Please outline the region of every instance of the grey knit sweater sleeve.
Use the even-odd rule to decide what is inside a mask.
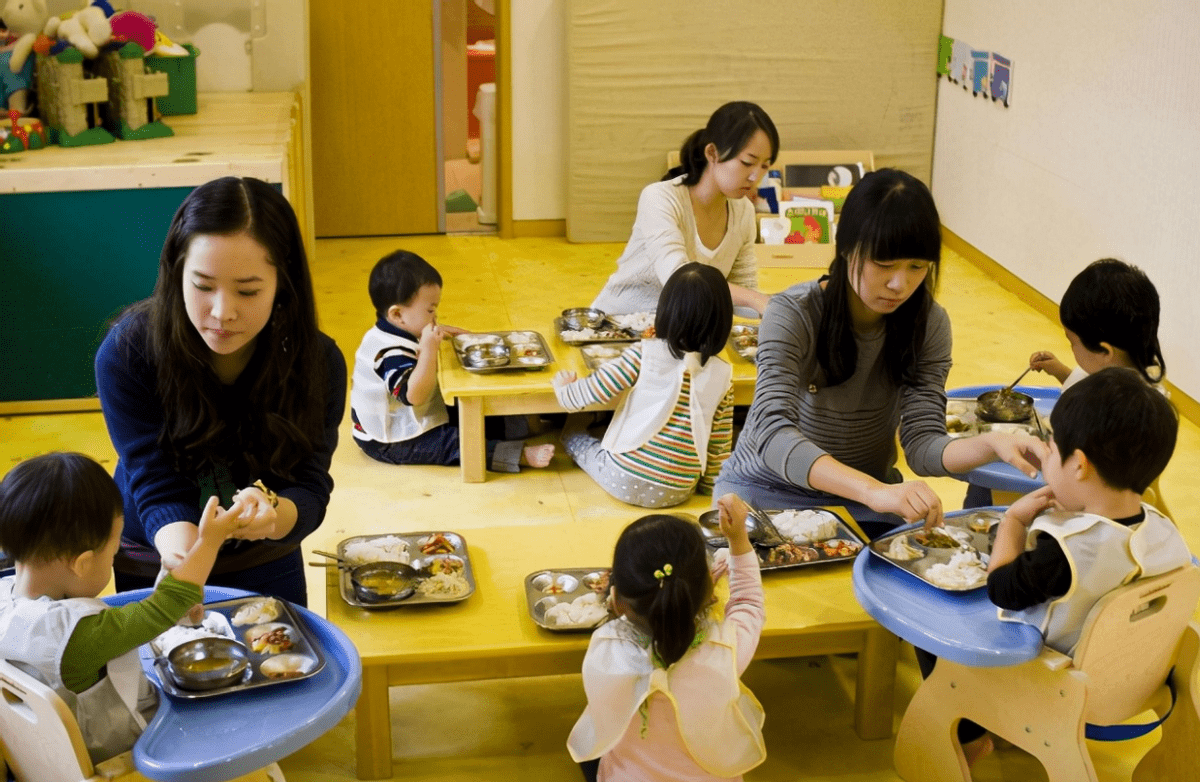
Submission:
[[[827,387],[815,355],[816,333],[823,306],[824,292],[816,281],[798,285],[771,299],[760,328],[755,397],[747,421],[722,477],[769,487],[793,486],[812,491],[808,476],[814,462],[826,454],[881,481],[888,481],[897,459],[895,440],[897,427],[911,468],[923,475],[946,475],[941,462],[942,452],[950,440],[945,431],[945,381],[950,365],[950,326],[944,310],[935,304],[931,311],[915,385],[897,389],[888,378],[882,361],[883,333],[857,338],[859,356],[855,375],[837,386]]]

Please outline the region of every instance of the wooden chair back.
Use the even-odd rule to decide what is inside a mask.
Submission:
[[[1200,568],[1188,566],[1166,574],[1133,582],[1104,596],[1090,612],[1074,654],[1074,668],[1086,674],[1089,685],[1086,715],[1087,722],[1099,725],[1116,724],[1135,714],[1164,682],[1182,635],[1200,600]]]
[[[94,768],[74,715],[54,690],[39,680],[4,660],[0,660],[0,743],[11,771],[19,782],[79,782],[93,778]]]

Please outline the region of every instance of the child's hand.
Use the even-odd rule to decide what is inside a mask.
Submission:
[[[244,526],[241,516],[243,509],[241,501],[235,499],[229,510],[222,509],[218,503],[219,499],[215,495],[210,497],[202,513],[199,525],[199,538],[223,541],[231,536]]]
[[[561,370],[556,373],[552,380],[552,386],[555,388],[559,388],[570,384],[576,381],[577,377],[575,372],[567,370]]]
[[[1062,382],[1069,376],[1071,370],[1052,353],[1048,351],[1035,351],[1030,358],[1029,365],[1031,369],[1049,374]]]
[[[746,524],[749,508],[736,494],[730,493],[723,496],[717,500],[720,528],[722,533],[729,542],[730,555],[735,556],[753,551],[749,539]]]
[[[423,328],[420,340],[420,347],[422,352],[428,351],[432,352],[436,355],[442,340],[445,336],[442,327],[435,322],[431,322]]]
[[[1012,504],[1005,513],[1005,517],[1011,517],[1027,528],[1039,514],[1055,506],[1053,490],[1048,486],[1044,486],[1022,497]]]

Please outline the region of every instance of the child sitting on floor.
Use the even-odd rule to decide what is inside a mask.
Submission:
[[[1191,554],[1174,524],[1142,499],[1142,494],[1167,466],[1176,442],[1179,418],[1168,400],[1134,371],[1106,367],[1066,389],[1051,413],[1052,436],[1048,458],[1042,466],[1048,485],[1019,499],[1004,513],[990,557],[988,595],[999,608],[1002,619],[1032,624],[1041,630],[1049,647],[1071,655],[1090,609],[1108,591],[1138,578],[1157,575],[1191,563]]]
[[[1030,357],[1030,368],[1052,374],[1066,389],[1089,374],[1110,365],[1136,370],[1147,383],[1158,384],[1165,376],[1165,365],[1157,334],[1159,322],[1160,302],[1155,286],[1139,268],[1114,259],[1101,259],[1089,265],[1072,280],[1060,303],[1060,319],[1078,365],[1072,371],[1049,351],[1037,351]]]
[[[570,371],[560,371],[553,380],[559,403],[569,411],[607,402],[629,388],[602,441],[586,432],[587,415],[569,417],[562,434],[563,446],[578,464],[614,498],[640,507],[659,508],[683,503],[698,489],[708,494],[731,448],[733,406],[732,367],[718,356],[731,332],[733,306],[727,282],[718,270],[695,262],[683,265],[669,277],[659,296],[655,319],[655,338],[640,341],[581,381]]]
[[[73,711],[93,762],[97,763],[131,749],[158,704],[156,693],[143,674],[136,648],[168,629],[203,599],[203,588],[223,541],[238,528],[241,509],[236,500],[229,510],[221,510],[212,496],[202,513],[197,540],[179,564],[162,578],[152,594],[143,600],[114,608],[95,598],[108,584],[123,528],[122,497],[113,479],[98,463],[78,453],[52,453],[17,464],[0,483],[0,547],[15,560],[15,575],[0,580],[0,656],[53,687]]]
[[[376,325],[366,332],[356,353],[351,398],[354,442],[371,458],[390,464],[458,465],[460,458],[459,433],[455,408],[447,408],[437,384],[439,346],[444,337],[467,332],[463,329],[437,323],[437,313],[442,291],[442,277],[427,261],[410,252],[399,250],[378,261],[369,278],[369,294],[377,315]],[[487,439],[488,464],[493,471],[518,472],[521,465],[546,468],[555,453],[553,444],[525,445],[524,441]]]
[[[618,618],[601,626],[592,635],[583,666],[583,683],[589,704],[569,735],[568,750],[590,780],[651,782],[671,780],[735,780],[765,760],[762,707],[739,679],[754,655],[766,616],[759,564],[746,532],[747,506],[732,493],[719,499],[720,529],[729,541],[730,596],[721,622],[707,616],[714,592],[703,538],[696,524],[671,515],[648,515],[634,522],[621,533],[615,548],[610,579],[610,606]]]

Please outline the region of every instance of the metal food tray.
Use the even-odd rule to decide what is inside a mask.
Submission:
[[[433,558],[440,556],[455,556],[463,561],[462,574],[468,585],[468,591],[463,595],[442,597],[421,594],[420,587],[409,597],[370,603],[359,600],[355,594],[348,568],[339,569],[339,592],[348,605],[369,609],[462,602],[476,591],[476,584],[466,542],[460,534],[442,530],[409,533],[388,533],[350,537],[339,542],[336,553],[345,560],[346,545],[358,541],[368,541],[389,536],[400,538],[408,544],[409,564],[419,571]],[[454,550],[445,554],[423,554],[419,548],[425,540],[439,533],[454,544]]]
[[[545,339],[539,332],[526,329],[503,331],[475,332],[455,336],[452,341],[455,354],[461,367],[467,371],[480,374],[487,374],[499,372],[526,371],[535,371],[544,369],[554,363],[554,358]],[[532,355],[520,357],[511,356],[508,364],[491,367],[475,367],[468,364],[465,359],[465,349],[469,343],[464,343],[459,337],[496,337],[511,350],[518,344],[534,344],[538,352]],[[511,335],[529,335],[536,338],[512,342]]]
[[[755,324],[733,324],[728,342],[730,349],[735,353],[750,363],[756,363],[756,354],[757,350],[759,326]],[[753,338],[753,346],[747,345],[746,340]]]
[[[556,332],[561,340],[568,345],[577,346],[591,344],[622,342],[632,342],[641,339],[641,335],[620,327],[607,318],[596,336],[588,338],[568,338],[564,336],[564,332],[572,330],[567,323],[566,319],[560,316],[554,319],[554,325]]]
[[[205,698],[262,687],[276,685],[311,677],[323,669],[326,662],[319,646],[315,643],[304,622],[287,601],[274,598],[282,609],[279,617],[271,622],[261,624],[283,624],[295,631],[290,634],[293,646],[280,654],[294,654],[310,658],[314,662],[306,672],[284,678],[271,678],[260,672],[260,664],[278,654],[254,652],[246,641],[245,633],[257,625],[250,624],[239,626],[232,626],[233,616],[242,605],[265,599],[259,595],[208,604],[204,606],[206,612],[213,611],[224,615],[229,621],[234,634],[234,640],[246,647],[249,664],[241,682],[224,687],[207,690],[189,690],[178,687],[168,671],[166,658],[157,654],[150,643],[143,647],[153,658],[154,669],[163,692],[174,698],[187,699]]]
[[[976,415],[977,400],[952,398],[947,400],[947,418],[948,434],[952,437],[967,437],[991,431],[1009,431],[1026,432],[1047,441],[1051,432],[1049,420],[1035,409],[1031,421],[999,424],[984,421]],[[958,431],[950,431],[951,417],[956,417],[965,427]]]
[[[618,357],[625,348],[634,343],[628,341],[621,343],[614,342],[601,344],[597,343],[591,343],[579,346],[586,367],[590,370],[594,371],[601,365]],[[616,350],[616,355],[602,355],[602,351]]]
[[[545,619],[545,611],[555,604],[572,601],[586,594],[599,594],[602,602],[608,591],[608,577],[611,569],[605,567],[588,568],[559,568],[540,570],[528,575],[524,581],[529,613],[535,624],[547,630],[555,632],[590,632],[608,620],[608,616],[592,625],[559,625],[547,623]]]
[[[761,545],[762,536],[752,516],[747,517],[748,534],[758,557],[761,571],[771,571],[823,564],[831,562],[851,562],[865,544],[864,539],[838,515],[828,510],[814,508],[810,509],[837,520],[838,530],[834,537],[812,544],[792,544],[811,551],[811,557],[802,561],[776,563],[768,561],[772,547]],[[729,544],[720,531],[718,510],[711,510],[700,515],[699,519],[701,530],[708,544],[715,547],[724,547]],[[772,518],[782,510],[765,510],[766,514]],[[786,540],[786,534],[777,533]],[[841,546],[838,541],[844,542]]]
[[[888,557],[885,552],[896,538],[913,535],[923,531],[920,525],[883,535],[870,543],[869,548],[872,554],[913,575],[931,586],[944,591],[969,591],[986,586],[986,575],[976,584],[966,587],[953,587],[940,585],[926,577],[926,572],[931,565],[938,563],[946,563],[959,548],[926,548],[912,541],[911,545],[925,552],[921,557],[909,560],[898,560]],[[970,534],[968,545],[981,554],[985,567],[993,545],[998,525],[1002,516],[1002,511],[981,509],[963,512],[957,515],[944,517],[944,524],[948,529],[963,530]]]

